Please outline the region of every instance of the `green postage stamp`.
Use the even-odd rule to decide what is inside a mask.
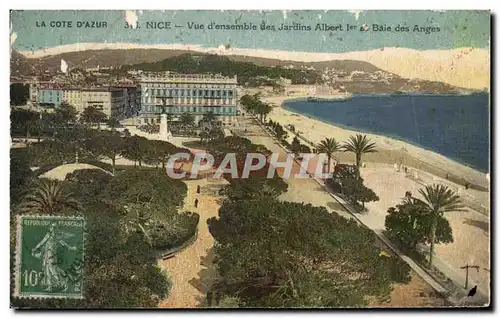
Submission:
[[[83,286],[84,244],[85,222],[84,217],[68,216],[57,216],[23,215],[17,217],[17,228],[15,282],[14,297],[55,298],[83,298]]]

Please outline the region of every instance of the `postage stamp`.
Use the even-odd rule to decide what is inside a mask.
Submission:
[[[20,215],[17,219],[16,263],[15,282],[15,297],[56,298],[83,298],[84,237],[85,229],[85,221],[83,217],[65,216]]]

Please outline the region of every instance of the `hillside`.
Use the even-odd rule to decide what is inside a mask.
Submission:
[[[130,49],[126,50],[89,50],[77,52],[69,52],[37,58],[28,58],[17,52],[13,51],[11,57],[11,76],[23,76],[37,74],[54,74],[60,69],[60,59],[64,59],[71,69],[79,68],[106,67],[112,66],[120,67],[124,70],[138,69],[156,71],[162,71],[166,70],[189,73],[220,73],[227,76],[238,76],[240,84],[259,85],[255,81],[255,77],[273,78],[284,77],[292,80],[293,84],[327,84],[341,91],[352,93],[392,93],[400,91],[435,93],[454,93],[471,91],[439,82],[403,78],[397,75],[383,70],[365,61],[353,60],[337,60],[313,62],[303,62],[237,55],[218,55],[182,50],[142,49]]]

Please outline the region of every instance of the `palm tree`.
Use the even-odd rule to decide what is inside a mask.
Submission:
[[[72,193],[67,191],[62,182],[57,180],[41,179],[37,184],[23,199],[19,206],[20,211],[24,212],[46,214],[53,215],[62,212],[63,209],[68,208],[72,210],[79,211],[80,209],[80,203],[74,198]]]
[[[460,197],[446,186],[434,184],[432,185],[428,185],[423,189],[419,189],[419,193],[423,196],[424,200],[413,198],[416,200],[424,204],[428,210],[427,213],[432,213],[432,221],[430,237],[431,241],[430,243],[429,266],[430,268],[432,264],[438,218],[438,216],[442,216],[445,212],[460,211],[464,211],[464,207],[461,202]]]
[[[317,145],[317,149],[318,153],[324,153],[327,155],[328,159],[328,173],[330,173],[331,167],[331,160],[333,156],[333,153],[339,151],[341,147],[339,143],[333,138],[327,138],[323,140],[322,140],[318,146]]]
[[[356,134],[356,136],[350,136],[347,142],[344,142],[342,148],[347,152],[353,152],[356,157],[356,165],[358,169],[358,178],[359,176],[359,170],[361,162],[361,156],[365,153],[376,152],[376,145],[368,139],[366,135]]]

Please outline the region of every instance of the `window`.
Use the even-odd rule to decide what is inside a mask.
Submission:
[[[233,96],[233,91],[228,91],[228,95],[231,99]]]

